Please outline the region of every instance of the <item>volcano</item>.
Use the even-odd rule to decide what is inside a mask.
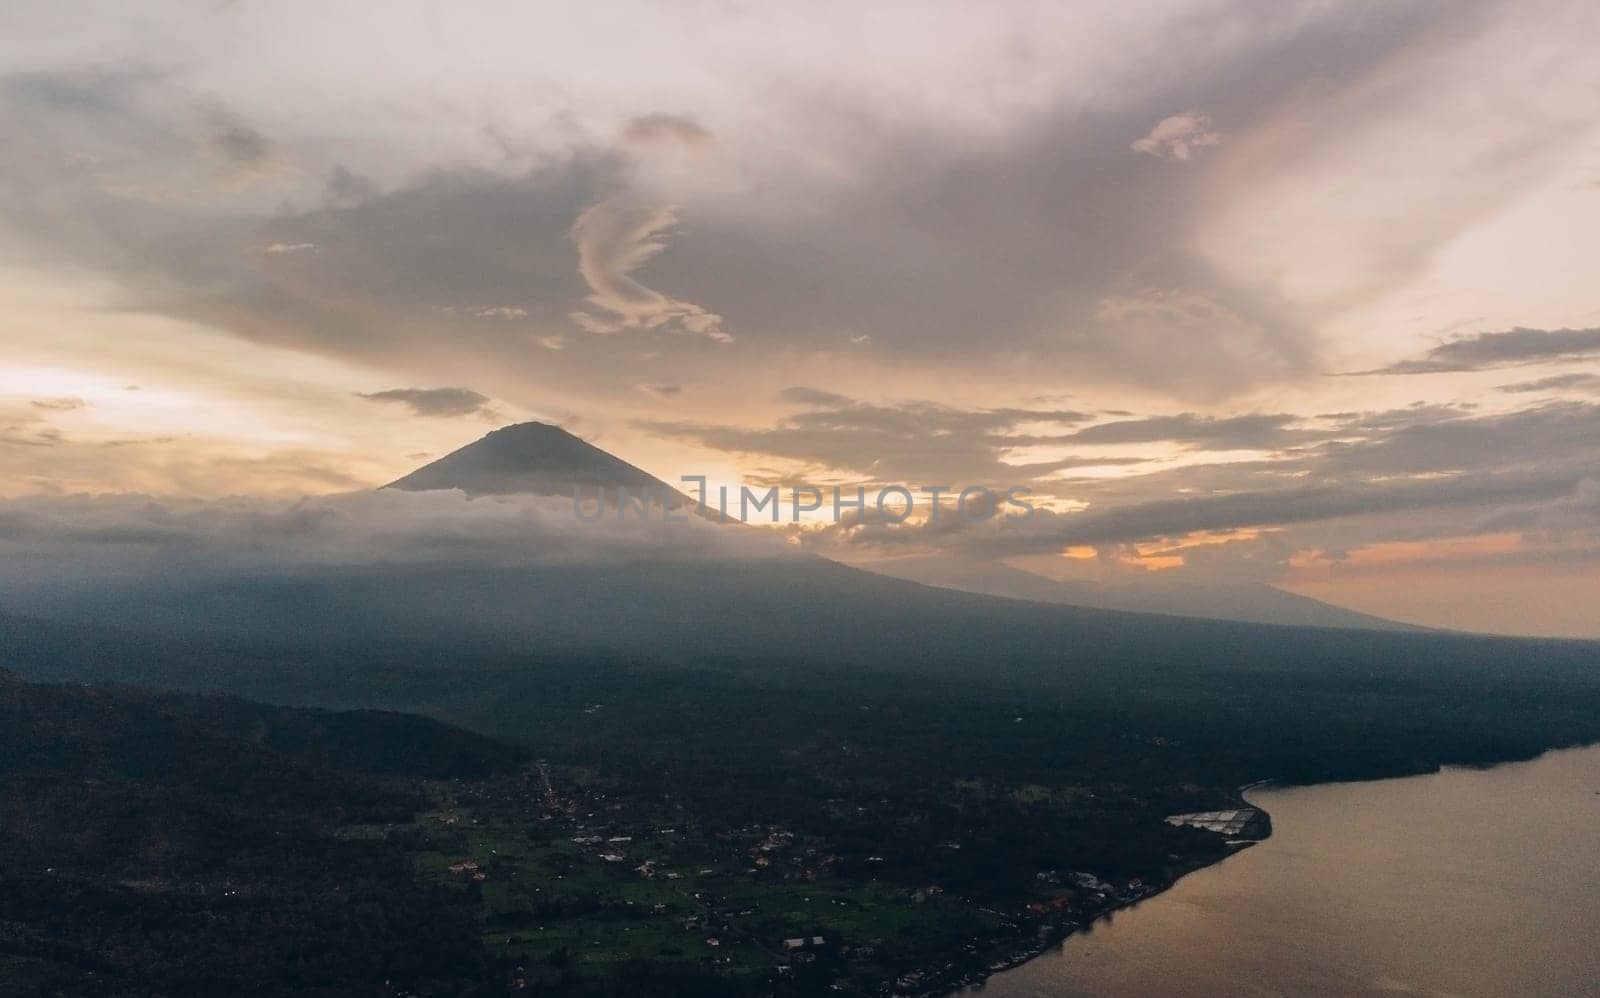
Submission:
[[[668,496],[674,508],[694,502],[658,478],[554,425],[538,422],[526,422],[497,429],[482,438],[408,474],[384,487],[408,491],[460,490],[470,496],[519,494],[572,497],[577,489],[591,496],[599,489],[612,496],[619,487],[633,496]]]

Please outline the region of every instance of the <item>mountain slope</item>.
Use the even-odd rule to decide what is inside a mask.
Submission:
[[[1155,580],[1141,583],[1109,584],[1056,580],[996,562],[974,562],[939,556],[890,559],[857,565],[867,571],[938,587],[1008,598],[1112,610],[1295,626],[1360,628],[1382,630],[1422,630],[1413,626],[1357,612],[1262,584],[1215,584],[1171,583]]]

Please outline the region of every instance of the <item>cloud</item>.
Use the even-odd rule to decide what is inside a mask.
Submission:
[[[1272,449],[1305,437],[1289,427],[1300,419],[1290,414],[1251,414],[1229,417],[1210,417],[1187,413],[1174,416],[1165,416],[1101,423],[1073,433],[1066,439],[1085,444],[1119,444],[1165,442],[1183,443],[1209,450],[1244,449]]]
[[[658,435],[691,440],[719,450],[801,463],[816,473],[849,472],[879,482],[906,484],[1002,483],[1006,484],[1075,465],[1072,460],[1018,466],[1002,460],[1008,452],[1037,440],[1021,427],[1069,426],[1089,418],[1083,411],[1054,408],[1022,408],[964,409],[927,401],[865,403],[834,392],[796,385],[780,392],[780,400],[803,407],[803,411],[784,417],[768,429],[678,421],[640,420],[636,425]]]
[[[1369,483],[1356,482],[1150,501],[1104,512],[1056,516],[1055,528],[1041,531],[1025,543],[1032,549],[1041,534],[1067,544],[1087,544],[1291,524],[1405,511],[1411,512],[1488,506],[1568,497],[1584,478],[1571,469],[1534,473],[1493,473]]]
[[[512,320],[527,319],[530,314],[529,310],[518,306],[495,306],[477,305],[458,308],[451,306],[444,307],[440,310],[447,313],[459,312],[477,318]]]
[[[230,109],[217,101],[204,101],[199,108],[204,146],[223,164],[226,172],[243,178],[252,179],[267,176],[282,169],[285,164],[275,143]]]
[[[578,252],[578,269],[591,291],[587,302],[608,315],[599,317],[586,313],[574,313],[573,320],[590,333],[607,333],[630,329],[674,328],[727,343],[733,338],[722,329],[722,317],[694,304],[664,295],[640,283],[631,275],[667,248],[667,236],[678,220],[676,207],[646,203],[631,195],[617,195],[586,208],[569,230]]]
[[[672,157],[641,155],[636,142],[705,145],[700,119],[661,111],[636,118],[613,139],[612,113],[573,96],[518,120],[541,138],[477,156],[481,136],[514,132],[504,121],[419,112],[406,122],[303,119],[302,131],[273,140],[237,112],[211,114],[216,141],[242,163],[293,150],[305,171],[284,198],[148,198],[150,177],[173,177],[194,157],[192,80],[183,74],[96,81],[57,71],[44,81],[0,80],[0,133],[29,135],[29,146],[0,149],[11,185],[0,191],[0,222],[46,256],[109,276],[126,305],[202,322],[253,339],[421,372],[460,356],[540,397],[578,385],[611,398],[643,380],[688,380],[689,358],[653,364],[636,336],[573,345],[555,364],[517,365],[528,345],[568,331],[677,330],[786,352],[797,365],[823,366],[850,344],[854,362],[924,372],[1022,370],[1034,380],[1137,387],[1175,398],[1208,401],[1317,371],[1315,319],[1263,275],[1230,271],[1201,251],[1213,214],[1237,194],[1201,155],[1180,171],[1128,168],[1128,142],[1177,109],[1201,107],[1228,126],[1230,147],[1284,111],[1285,94],[1304,94],[1307,66],[1316,66],[1317,94],[1356,92],[1438,31],[1437,21],[1408,6],[1357,19],[1329,7],[1263,21],[1246,3],[1160,18],[1160,34],[1126,40],[1154,44],[1177,31],[1193,43],[1183,67],[1150,68],[1139,87],[1113,93],[1050,78],[980,114],[939,112],[940,101],[894,99],[873,82],[802,76],[765,86],[758,117],[744,121],[708,96],[704,114],[718,114],[717,154],[685,168]],[[526,336],[449,326],[441,305],[511,302],[528,312]],[[243,246],[316,244],[317,268],[266,267]],[[978,30],[1016,38],[1012,14],[982,15]],[[269,95],[227,92],[229,107],[276,106]],[[691,358],[726,378],[746,353],[710,360]],[[362,86],[392,105],[394,81],[381,74]],[[83,151],[102,165],[73,173],[59,167]],[[1011,61],[979,70],[1012,81]],[[1216,132],[1201,125],[1184,150]],[[637,92],[634,101],[678,98]]]
[[[637,425],[657,434],[690,440],[729,452],[802,463],[817,471],[851,472],[880,482],[1044,484],[1061,472],[1084,468],[1129,467],[1151,460],[1147,457],[1107,456],[1098,447],[1176,442],[1193,451],[1278,450],[1322,442],[1344,430],[1306,425],[1302,417],[1278,412],[1214,417],[1190,413],[1109,421],[1083,426],[1095,417],[1087,411],[1056,407],[961,408],[928,401],[868,403],[831,391],[796,385],[780,392],[780,400],[803,408],[768,427],[745,427],[676,421],[640,421]],[[1370,414],[1348,418],[1376,418]]]
[[[708,143],[714,140],[713,134],[690,116],[657,112],[632,118],[623,129],[622,138],[627,143],[650,145],[665,142],[676,142],[688,145],[698,145]]]
[[[639,390],[663,399],[675,399],[683,393],[683,386],[674,384],[639,384]]]
[[[1210,419],[1189,415],[1106,422],[1108,441],[1128,444],[1193,439],[1196,452],[1244,445],[1267,451],[1260,459],[1165,465],[1156,461],[1149,472],[1112,477],[1049,479],[1046,471],[1017,467],[1019,483],[1034,486],[1034,499],[1052,495],[1070,498],[1076,508],[1042,508],[1030,519],[971,524],[954,515],[933,523],[889,524],[867,517],[805,533],[803,545],[820,553],[857,558],[937,551],[978,558],[1058,554],[1070,546],[1107,548],[1111,560],[1136,566],[1148,556],[1198,579],[1236,574],[1241,558],[1258,577],[1285,573],[1296,550],[1337,551],[1388,540],[1419,541],[1514,529],[1541,532],[1527,542],[1600,552],[1600,521],[1593,503],[1595,468],[1600,466],[1600,405],[1558,402],[1510,412],[1478,413],[1468,407],[1432,404],[1384,411],[1327,414],[1295,421],[1272,414]]]
[[[1468,416],[1457,410],[1431,408],[1400,412],[1394,421],[1355,419],[1332,432],[1341,438],[1323,444],[1303,455],[1308,467],[1324,475],[1355,476],[1437,475],[1467,471],[1522,467],[1552,462],[1581,462],[1600,459],[1600,406],[1575,402],[1557,402],[1505,413]]]
[[[1546,330],[1518,327],[1508,331],[1479,334],[1453,339],[1432,348],[1421,358],[1405,361],[1368,373],[1411,374],[1465,372],[1551,362],[1571,361],[1600,356],[1600,328]]]
[[[794,386],[783,389],[779,394],[780,399],[812,407],[825,408],[842,408],[854,405],[855,401],[847,396],[805,386]]]
[[[1298,323],[1263,301],[1236,297],[1231,304],[1214,296],[1229,292],[1216,288],[1210,295],[1182,287],[1115,295],[1097,300],[1092,312],[1082,320],[1076,335],[1095,339],[1107,360],[1122,368],[1132,368],[1141,359],[1161,366],[1164,384],[1172,394],[1195,396],[1226,394],[1230,391],[1220,380],[1223,370],[1250,371],[1249,377],[1265,382],[1291,378],[1310,369],[1314,361],[1309,343],[1297,342]]]
[[[372,198],[378,193],[378,185],[371,179],[353,172],[344,166],[335,164],[322,191],[323,202],[332,207],[347,207]]]
[[[992,557],[1061,552],[1064,548],[1183,538],[1189,535],[1291,526],[1394,514],[1433,514],[1537,503],[1569,503],[1589,475],[1574,468],[1539,472],[1493,473],[1382,482],[1352,482],[1151,500],[1104,510],[1064,513],[1041,510],[1028,519],[1000,517],[973,523],[956,516],[941,517],[935,524],[913,522],[902,525],[868,523],[851,527],[846,540],[852,546],[888,550],[939,547]],[[829,541],[838,543],[837,530]]]
[[[261,342],[400,369],[431,370],[441,358],[474,354],[503,375],[522,342],[473,322],[442,330],[452,315],[439,309],[464,302],[525,311],[534,336],[554,336],[571,325],[565,315],[584,298],[585,283],[574,270],[568,230],[584,207],[622,188],[620,155],[578,143],[510,176],[456,166],[406,171],[407,179],[388,192],[344,166],[334,168],[325,188],[292,184],[300,175],[285,173],[287,188],[265,195],[217,172],[219,161],[261,172],[283,157],[282,150],[234,113],[195,99],[178,77],[158,72],[58,71],[0,76],[0,134],[27,134],[28,143],[0,143],[0,236],[30,247],[36,266],[80,268],[106,277],[116,307],[172,316]],[[315,252],[317,267],[265,266]],[[490,312],[483,317],[514,318],[511,312]],[[480,318],[461,310],[457,320]]]
[[[245,49],[213,37],[211,20],[182,18],[158,38],[108,18],[64,35],[36,7],[12,19],[19,46],[46,38],[30,70],[0,73],[0,240],[17,267],[88,291],[17,326],[27,353],[62,370],[138,361],[114,378],[145,383],[139,427],[103,430],[136,441],[112,452],[92,435],[133,403],[69,380],[23,393],[86,393],[96,410],[57,417],[20,397],[1,418],[5,480],[58,487],[323,488],[341,474],[367,481],[378,458],[259,447],[231,456],[219,440],[152,443],[174,432],[165,403],[190,389],[270,415],[272,440],[304,439],[314,395],[261,396],[321,357],[340,405],[382,428],[399,412],[350,400],[350,391],[384,385],[473,385],[487,395],[571,415],[626,448],[630,424],[761,459],[760,473],[805,470],[868,479],[1035,481],[1096,516],[1182,495],[1197,499],[1569,470],[1597,459],[1583,409],[1516,406],[1546,397],[1592,401],[1593,342],[1549,344],[1593,330],[1513,330],[1420,345],[1397,372],[1518,369],[1464,406],[1439,393],[1449,378],[1410,381],[1430,407],[1311,416],[1348,403],[1349,382],[1323,383],[1324,351],[1353,347],[1359,358],[1409,326],[1399,303],[1423,302],[1440,337],[1489,327],[1439,324],[1490,305],[1438,296],[1493,243],[1566,273],[1584,248],[1551,240],[1596,117],[1594,61],[1580,58],[1600,12],[1570,3],[1279,4],[1224,1],[1078,17],[1067,32],[1055,7],[957,5],[919,13],[923,30],[894,44],[843,8],[818,9],[783,32],[762,12],[723,60],[712,8],[667,17],[643,5],[601,28],[631,66],[620,75],[583,58],[584,19],[547,18],[538,30],[482,36],[482,59],[455,67],[427,32],[388,31],[390,61],[357,73],[339,55],[372,26],[350,17],[312,51],[270,18]],[[1283,542],[1348,548],[1366,533],[1470,529],[1467,514],[1436,509],[1310,521],[1283,530]],[[1541,313],[1582,316],[1583,301],[1520,273],[1508,275],[1496,315],[1532,300]],[[173,361],[112,346],[112,324],[216,345]],[[243,339],[282,348],[283,366],[206,375],[234,359]],[[1012,402],[1069,389],[1084,418],[1049,420],[1055,401]],[[369,455],[384,448],[358,426],[323,443]],[[1478,92],[1493,92],[1503,115],[1473,114]],[[1334,336],[1369,317],[1380,324],[1348,343]],[[1076,473],[1088,463],[1121,463],[1126,474]],[[717,332],[738,333],[736,349],[710,349]]]
[[[1512,394],[1558,391],[1577,391],[1596,394],[1600,394],[1600,374],[1580,373],[1561,374],[1528,382],[1523,382],[1500,386],[1499,391]]]
[[[669,523],[636,520],[584,523],[575,516],[571,498],[523,497],[466,497],[454,491],[414,493],[382,490],[293,500],[233,498],[215,500],[161,499],[138,495],[60,496],[0,500],[0,582],[16,590],[58,583],[91,587],[107,579],[192,580],[233,575],[275,575],[310,568],[405,566],[421,568],[518,568],[575,563],[621,563],[683,559],[784,557],[788,545],[768,532],[726,529],[698,518]]]
[[[1213,130],[1211,120],[1207,115],[1196,112],[1188,112],[1166,117],[1155,125],[1147,135],[1131,144],[1132,150],[1160,158],[1178,161],[1187,161],[1200,149],[1217,145],[1221,139],[1220,134]]]
[[[288,243],[280,242],[274,242],[261,248],[260,252],[267,255],[280,255],[295,254],[315,251],[317,247],[315,243],[307,242]]]
[[[9,422],[0,414],[0,479],[7,493],[59,496],[71,492],[146,491],[190,496],[237,494],[299,495],[358,488],[392,470],[308,447],[243,445],[235,438],[208,436],[201,427],[179,439],[167,433],[137,433],[125,428],[88,425],[69,436],[39,420]]]
[[[0,426],[0,444],[9,447],[58,447],[66,440],[60,430],[43,424],[26,422],[21,422]]]
[[[88,405],[83,399],[74,397],[60,397],[56,398],[33,400],[29,403],[32,408],[49,411],[63,412],[84,409]]]
[[[494,415],[489,398],[473,390],[459,387],[430,388],[399,388],[369,393],[359,393],[359,397],[378,402],[405,404],[415,415],[433,417],[457,417],[477,414],[488,416]]]

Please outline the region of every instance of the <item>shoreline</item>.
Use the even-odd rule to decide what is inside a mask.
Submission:
[[[1115,901],[1092,913],[1083,922],[1069,921],[1062,923],[1041,922],[1037,931],[1051,930],[1048,937],[1040,939],[1030,947],[990,963],[984,971],[971,973],[958,982],[920,991],[891,991],[898,998],[948,998],[980,992],[992,977],[1015,969],[1065,945],[1072,936],[1090,931],[1097,923],[1164,893],[1193,873],[1217,866],[1271,837],[1273,830],[1271,814],[1245,797],[1248,791],[1276,783],[1271,779],[1263,779],[1241,786],[1234,791],[1234,799],[1238,806],[1253,808],[1261,814],[1266,824],[1266,832],[1257,838],[1229,841],[1230,850],[1216,859],[1192,865],[1168,880],[1147,884],[1138,896]]]
[[[1192,873],[1217,866],[1272,836],[1274,829],[1271,813],[1245,796],[1250,791],[1279,784],[1276,779],[1266,778],[1240,786],[1234,792],[1234,799],[1240,805],[1258,810],[1266,821],[1266,832],[1258,838],[1237,843],[1237,847],[1213,861],[1192,866],[1168,881],[1150,887],[1138,897],[1107,906],[1082,924],[1075,924],[1029,950],[1003,962],[1004,966],[991,965],[991,969],[946,989],[909,994],[895,993],[897,998],[944,998],[979,993],[992,977],[1017,968],[1064,945],[1073,935],[1086,932],[1101,920],[1166,892]],[[1556,753],[1600,747],[1600,740],[1548,747],[1528,757],[1509,758],[1489,763],[1440,763],[1429,769],[1386,776],[1328,781],[1305,786],[1326,786],[1414,779],[1437,775],[1451,769],[1484,770],[1532,763]]]

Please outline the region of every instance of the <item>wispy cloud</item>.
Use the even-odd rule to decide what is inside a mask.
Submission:
[[[490,398],[470,389],[459,387],[427,388],[398,388],[369,393],[360,393],[359,397],[373,401],[406,405],[415,415],[431,417],[456,417],[472,415],[494,416]]]
[[[607,333],[630,329],[678,329],[726,343],[733,338],[722,329],[723,318],[695,304],[680,300],[647,287],[631,275],[666,249],[669,235],[678,218],[676,207],[649,203],[635,195],[623,193],[586,208],[570,229],[570,236],[578,250],[578,269],[591,291],[588,302],[604,314],[574,313],[573,320],[590,333]]]
[[[1518,327],[1508,331],[1477,334],[1453,339],[1432,348],[1420,358],[1404,361],[1367,373],[1410,374],[1465,372],[1549,362],[1577,360],[1600,356],[1600,328],[1546,330]]]
[[[1251,414],[1228,417],[1211,417],[1187,413],[1174,416],[1163,416],[1101,423],[1070,434],[1069,440],[1085,444],[1118,444],[1172,442],[1202,447],[1209,450],[1232,449],[1267,449],[1280,447],[1296,440],[1305,438],[1307,433],[1289,428],[1300,418],[1289,414]]]
[[[83,399],[75,397],[57,397],[59,398],[39,399],[30,402],[31,407],[41,410],[63,412],[84,409],[88,405]]]
[[[1499,390],[1506,393],[1519,394],[1560,391],[1574,391],[1600,394],[1600,374],[1586,373],[1571,373],[1501,386]]]
[[[1217,145],[1221,140],[1221,135],[1213,129],[1209,116],[1196,112],[1187,112],[1165,118],[1153,127],[1149,133],[1131,144],[1132,150],[1160,158],[1178,161],[1187,161],[1201,149]]]

